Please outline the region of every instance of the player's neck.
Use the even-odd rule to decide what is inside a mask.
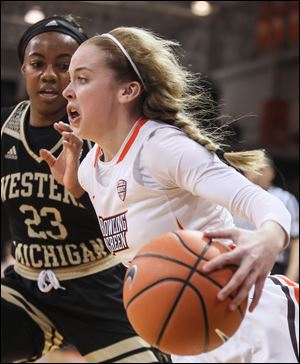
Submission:
[[[56,122],[57,122],[63,119],[66,113],[66,111],[65,110],[61,110],[56,113],[54,113],[47,115],[41,113],[37,110],[30,107],[30,111],[29,122],[31,126],[40,127],[52,125]]]
[[[131,131],[134,125],[141,117],[141,113],[136,113],[136,114],[121,118],[116,123],[114,128],[108,130],[104,138],[102,138],[102,144],[100,139],[98,143],[101,147],[103,151],[104,157],[104,162],[108,162],[114,158],[114,157],[119,151],[121,147],[128,135]]]

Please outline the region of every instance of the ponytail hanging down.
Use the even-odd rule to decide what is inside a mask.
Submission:
[[[150,119],[160,121],[174,126],[182,130],[187,136],[201,145],[209,151],[218,155],[221,160],[240,171],[257,171],[262,167],[264,160],[264,150],[259,150],[240,152],[223,152],[222,147],[223,127],[214,127],[208,132],[202,126],[211,121],[215,121],[222,117],[214,117],[216,106],[205,86],[199,83],[199,77],[186,69],[180,64],[175,50],[180,45],[176,42],[164,39],[145,29],[130,27],[119,27],[103,35],[90,38],[86,43],[96,45],[106,52],[106,65],[114,71],[118,80],[138,80],[142,85],[144,90],[140,99],[140,106],[144,116]]]

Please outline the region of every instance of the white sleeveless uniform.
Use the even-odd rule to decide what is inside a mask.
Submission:
[[[220,161],[216,155],[209,152],[203,147],[190,139],[178,129],[168,125],[154,121],[140,120],[134,126],[115,157],[110,162],[103,162],[99,156],[100,147],[96,145],[88,154],[80,166],[78,174],[80,184],[89,194],[99,220],[100,227],[106,244],[110,250],[115,252],[127,264],[140,248],[158,235],[181,228],[188,230],[212,230],[234,226],[230,213],[239,214],[252,222],[258,227],[267,220],[273,220],[279,223],[288,234],[290,230],[290,215],[280,201],[250,182],[235,170]],[[254,313],[245,315],[256,317],[257,308]],[[207,353],[196,357],[196,363],[203,356]],[[259,305],[264,306],[264,297]],[[273,306],[275,302],[269,302],[268,306]],[[174,357],[174,361],[182,359]],[[283,335],[289,335],[284,330]],[[272,288],[278,287],[272,284]]]

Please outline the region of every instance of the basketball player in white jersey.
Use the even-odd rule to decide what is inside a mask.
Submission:
[[[70,66],[70,85],[63,91],[68,103],[68,114],[72,129],[64,123],[55,125],[64,137],[65,152],[73,156],[74,163],[66,166],[64,182],[66,186],[78,184],[88,192],[97,214],[106,246],[127,264],[141,246],[160,234],[178,229],[201,230],[210,238],[229,239],[237,245],[235,249],[218,257],[206,264],[206,271],[217,269],[226,264],[235,264],[240,266],[229,282],[218,294],[220,301],[233,294],[230,308],[234,309],[250,293],[249,311],[236,335],[218,349],[193,357],[173,357],[174,362],[274,362],[298,362],[298,325],[297,285],[290,283],[290,289],[284,277],[267,277],[278,253],[288,244],[290,227],[290,215],[280,201],[251,183],[236,170],[257,170],[264,155],[261,151],[224,153],[213,140],[196,127],[197,121],[189,112],[195,103],[205,111],[209,102],[203,93],[192,90],[190,74],[180,66],[173,50],[175,43],[160,38],[145,30],[134,28],[117,28],[109,33],[93,37],[80,46],[72,58]],[[78,137],[89,139],[96,143],[79,167],[78,178],[74,173],[80,149]],[[255,232],[234,228],[230,212],[241,214],[257,226]],[[57,159],[46,150],[42,150],[41,154],[53,171],[62,167],[62,159]]]

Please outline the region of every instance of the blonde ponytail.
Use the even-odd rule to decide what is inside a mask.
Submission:
[[[188,118],[184,115],[179,115],[172,124],[177,127],[181,129],[187,136],[201,145],[211,152],[215,152],[221,160],[230,165],[238,170],[244,171],[248,171],[257,172],[265,165],[265,151],[263,150],[242,151],[236,152],[224,152],[222,148],[224,145],[218,143],[214,141],[197,127],[195,123],[192,123],[190,118]]]
[[[119,27],[110,32],[111,36],[96,36],[91,38],[86,42],[98,46],[107,53],[106,62],[108,67],[114,70],[118,80],[136,80],[142,82],[144,89],[140,99],[140,106],[144,115],[150,119],[160,121],[178,127],[189,137],[211,152],[216,154],[226,163],[241,171],[258,171],[264,163],[264,150],[259,150],[240,152],[223,152],[222,135],[224,131],[224,126],[211,128],[209,132],[200,126],[211,120],[223,119],[215,116],[216,104],[208,94],[206,85],[200,84],[198,75],[193,74],[180,65],[175,50],[180,45],[176,42],[163,39],[148,30],[131,27]],[[122,46],[123,50],[115,43],[119,42]]]
[[[224,159],[232,166],[237,169],[244,171],[251,172],[249,171],[255,172],[259,172],[260,169],[265,166],[265,151],[263,150],[252,150],[252,151],[230,152],[225,152],[224,155]]]

